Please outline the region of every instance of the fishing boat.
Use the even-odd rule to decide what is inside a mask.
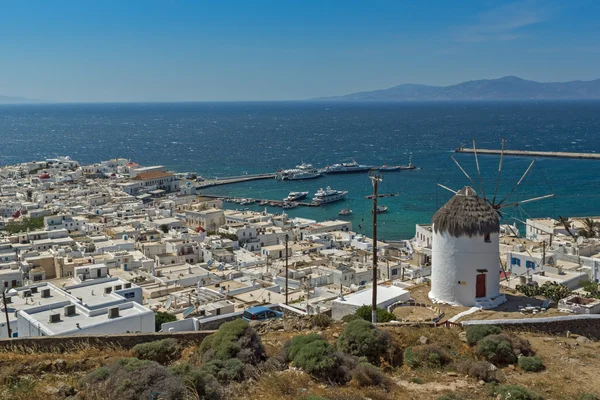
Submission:
[[[270,203],[266,200],[263,200],[258,203],[261,206],[265,206],[269,204]]]
[[[324,191],[321,187],[316,193],[312,200],[316,204],[322,204],[329,203],[341,200],[345,197],[348,192],[346,191],[342,191],[334,190],[329,187],[327,187]]]
[[[388,209],[388,207],[386,206],[378,206],[376,210],[376,211],[378,214],[386,212]]]
[[[409,160],[409,164],[407,165],[399,165],[393,166],[387,165],[387,164],[380,167],[379,168],[380,171],[390,172],[393,171],[408,170],[412,170],[417,168],[412,164],[412,155],[411,155]]]
[[[330,166],[326,166],[323,172],[327,174],[335,174],[352,173],[365,172],[373,168],[372,166],[359,164],[353,159],[352,162],[348,163],[334,164]]]
[[[285,202],[292,202],[304,199],[308,196],[308,192],[290,192],[287,197],[282,200]]]
[[[279,206],[279,204],[280,203],[273,201],[269,203],[270,206],[275,207]]]
[[[347,209],[343,209],[339,211],[338,215],[346,216],[347,215],[351,215],[353,210],[345,208]]]
[[[283,209],[292,209],[297,207],[298,205],[298,203],[296,202],[284,202],[282,206]]]

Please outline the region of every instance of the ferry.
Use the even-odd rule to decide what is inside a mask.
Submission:
[[[322,204],[329,203],[341,200],[345,197],[348,192],[346,191],[342,191],[334,190],[328,187],[324,190],[321,188],[316,192],[314,197],[313,197],[312,201],[317,204]]]
[[[372,166],[358,164],[354,159],[349,163],[334,164],[331,166],[326,166],[323,173],[330,174],[355,173],[368,171],[374,167]]]
[[[279,170],[276,175],[276,179],[281,180],[302,180],[318,178],[322,175],[320,171],[313,167],[313,165],[302,162],[299,166],[298,164],[295,169]]]
[[[292,202],[304,199],[307,197],[309,192],[290,192],[287,197],[282,200],[285,202]]]
[[[350,209],[343,209],[339,211],[338,215],[345,216],[350,215],[352,214],[352,210]]]

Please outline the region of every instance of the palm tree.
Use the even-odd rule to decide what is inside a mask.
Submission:
[[[571,230],[571,222],[568,217],[559,216],[558,218],[558,222],[564,226],[568,233],[571,237],[575,237],[574,233]]]
[[[583,221],[583,227],[580,231],[581,236],[585,237],[586,238],[593,238],[598,236],[598,232],[600,228],[600,224],[591,218],[585,218]]]

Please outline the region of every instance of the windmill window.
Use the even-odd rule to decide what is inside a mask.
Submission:
[[[491,241],[490,234],[488,233],[486,233],[484,237],[484,241],[487,243],[491,243]]]

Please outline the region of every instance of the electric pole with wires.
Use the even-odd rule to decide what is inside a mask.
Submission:
[[[379,194],[378,191],[379,183],[383,180],[383,175],[376,169],[369,170],[369,178],[371,179],[373,187],[373,194],[369,196],[365,196],[366,199],[373,199],[373,205],[372,213],[373,223],[373,251],[372,264],[373,274],[372,281],[373,279],[372,296],[372,323],[377,323],[377,276],[378,278],[377,269],[378,262],[377,249],[377,215],[379,210],[378,207],[378,198],[395,196],[398,194]]]

